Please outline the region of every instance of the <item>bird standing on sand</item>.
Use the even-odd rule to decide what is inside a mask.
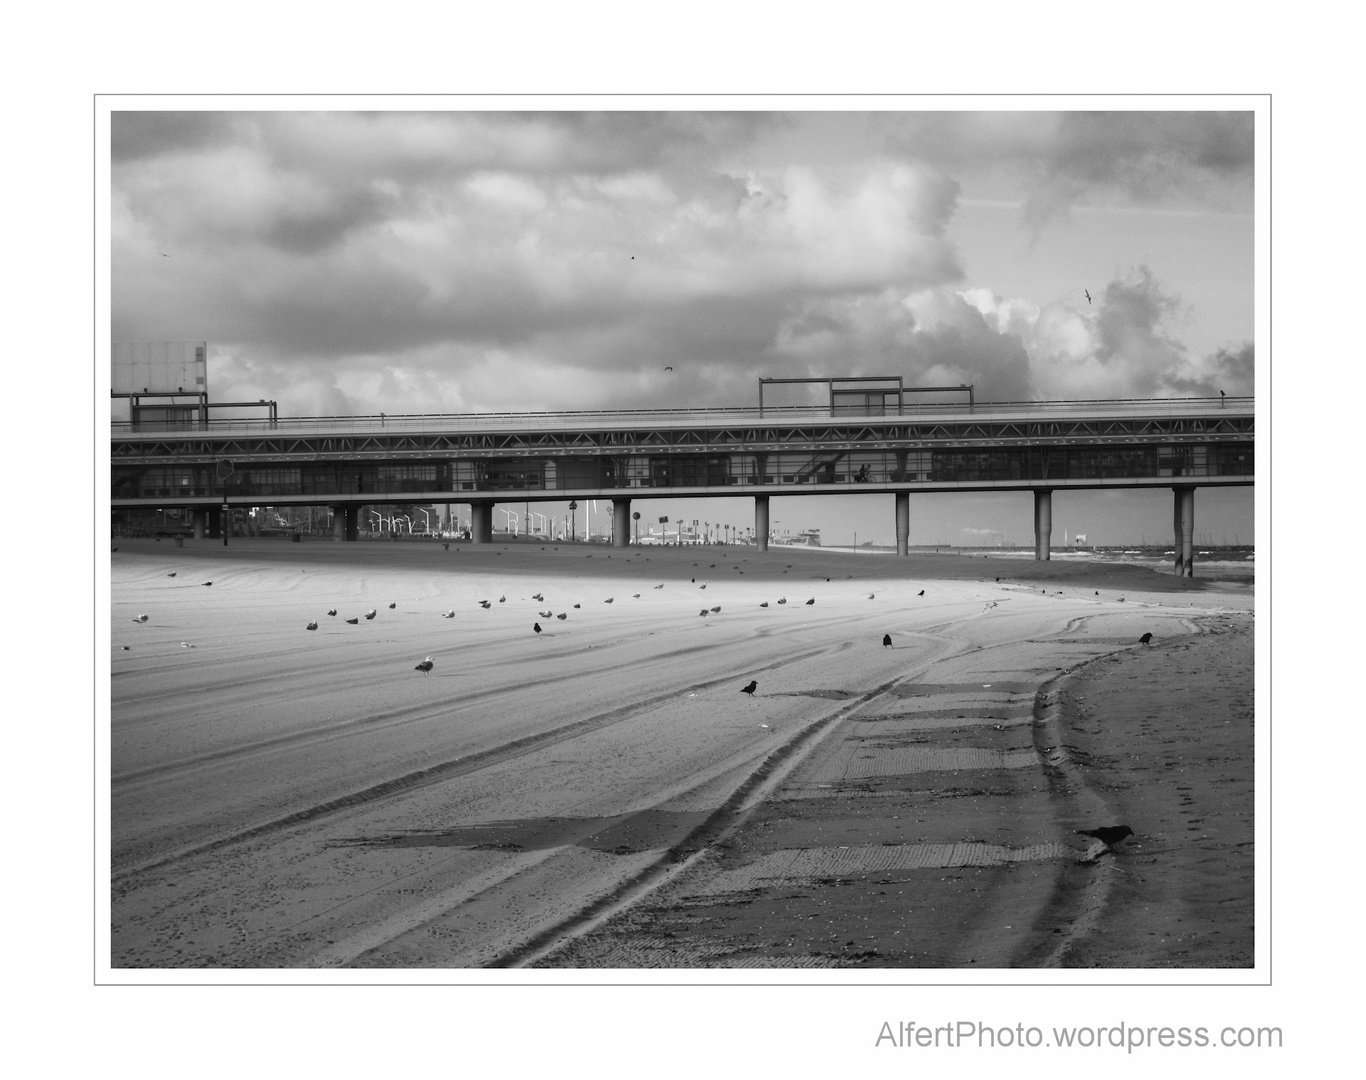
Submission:
[[[1145,632],[1139,640],[1141,644],[1149,645],[1154,635],[1149,632]]]
[[[414,670],[422,671],[424,675],[429,673],[433,669],[434,665],[432,657],[427,656],[423,661],[416,665]]]
[[[336,616],[337,612],[335,608],[330,610],[326,613],[330,616]]]
[[[1128,836],[1134,835],[1132,829],[1126,825],[1118,825],[1116,826],[1107,826],[1086,830],[1076,830],[1077,834],[1089,836],[1101,840],[1108,848],[1112,848]]]
[[[810,598],[806,603],[807,607],[815,604],[815,598]]]
[[[391,609],[395,609],[396,607],[396,603],[392,601],[389,605],[390,610]]]
[[[560,613],[556,615],[557,620],[563,621],[567,619],[567,613]]]
[[[480,600],[479,603],[481,607],[487,610],[491,607],[491,602],[487,600]]]
[[[365,618],[368,620],[372,620],[376,617],[377,613],[376,609],[371,609],[366,613]]]
[[[351,618],[346,620],[345,621],[349,624],[354,625],[358,625],[359,621],[359,618]]]
[[[317,629],[318,625],[316,621],[311,621],[307,624],[306,629],[310,631],[314,631]]]
[[[542,632],[542,628],[538,622],[533,624],[533,629],[536,634],[540,634]]]
[[[177,576],[176,572],[169,572],[167,576],[173,578]]]
[[[740,692],[752,696],[757,688],[757,681],[751,680],[747,686],[741,688]]]
[[[448,619],[455,619],[455,612],[453,608],[447,612],[443,613],[442,617]]]
[[[892,640],[890,634],[884,634],[882,642],[884,647],[892,647]]]
[[[769,606],[767,601],[763,602],[759,605],[762,608],[766,608]]]
[[[918,594],[918,596],[922,596],[924,595],[924,591],[922,588]]]

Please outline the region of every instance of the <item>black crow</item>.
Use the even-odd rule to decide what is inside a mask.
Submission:
[[[740,692],[745,693],[752,696],[757,687],[757,681],[751,680],[749,684],[742,688]]]
[[[884,634],[883,640],[882,642],[884,647],[892,647],[892,640],[889,634]]]
[[[535,633],[539,634],[543,631],[539,623],[533,623],[533,629]]]
[[[1147,645],[1151,642],[1153,635],[1149,632],[1145,632],[1140,639],[1140,643]]]
[[[433,669],[434,665],[432,658],[428,655],[423,661],[416,665],[414,670],[422,671],[424,675],[428,673]]]
[[[1126,837],[1134,835],[1132,829],[1126,825],[1119,825],[1115,826],[1106,826],[1088,830],[1077,830],[1077,834],[1090,836],[1100,840],[1108,847],[1112,847],[1121,841]]]
[[[924,591],[922,588],[918,594],[918,596],[922,596],[924,595]]]

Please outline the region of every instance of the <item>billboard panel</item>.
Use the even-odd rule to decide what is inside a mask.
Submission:
[[[142,394],[207,393],[206,342],[145,342],[141,343],[115,343],[112,348],[111,391],[117,394]]]

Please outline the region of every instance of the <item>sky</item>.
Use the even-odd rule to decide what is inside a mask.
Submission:
[[[1254,114],[1250,111],[1030,111],[649,111],[195,112],[115,111],[111,117],[110,286],[113,341],[207,340],[211,398],[278,401],[281,415],[754,406],[760,378],[901,375],[908,386],[972,384],[978,401],[1015,401],[1254,393]],[[1028,543],[1033,511],[1027,494],[920,496],[912,502],[912,543]],[[1055,544],[1067,529],[1107,544],[1170,536],[1171,494],[1164,489],[1141,495],[1055,494]],[[893,542],[892,496],[776,499],[773,515],[793,531],[819,527],[827,543]],[[1196,532],[1252,540],[1252,493],[1242,488],[1197,493]],[[753,524],[749,500],[692,500],[673,516]]]

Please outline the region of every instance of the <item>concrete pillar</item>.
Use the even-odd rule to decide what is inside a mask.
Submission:
[[[471,539],[473,543],[486,544],[492,543],[493,521],[493,503],[486,501],[471,501]]]
[[[754,502],[755,538],[758,551],[764,552],[768,551],[769,533],[769,496],[755,496]]]
[[[207,511],[209,532],[209,539],[221,539],[223,534],[224,523],[224,515],[220,507],[215,506]]]
[[[194,509],[192,512],[192,517],[193,539],[202,541],[205,537],[205,531],[206,511],[202,509]]]
[[[908,555],[909,527],[909,492],[895,492],[895,518],[897,553],[900,557]]]
[[[359,527],[361,512],[363,508],[360,504],[348,504],[340,508],[342,518],[344,522],[343,539],[347,541],[359,541]]]
[[[1174,553],[1174,571],[1177,576],[1182,576],[1184,571],[1184,558],[1182,532],[1183,504],[1183,487],[1178,486],[1172,488],[1174,496],[1173,505]]]
[[[629,545],[630,537],[630,498],[621,498],[612,500],[613,512],[613,532],[612,547],[625,547]]]
[[[1035,561],[1050,561],[1050,547],[1052,523],[1051,510],[1051,489],[1035,489],[1034,497]]]
[[[1194,532],[1194,500],[1195,490],[1194,486],[1183,487],[1181,494],[1182,508],[1182,518],[1181,533],[1183,560],[1183,574],[1187,577],[1193,577],[1194,556],[1195,554],[1193,538]]]

